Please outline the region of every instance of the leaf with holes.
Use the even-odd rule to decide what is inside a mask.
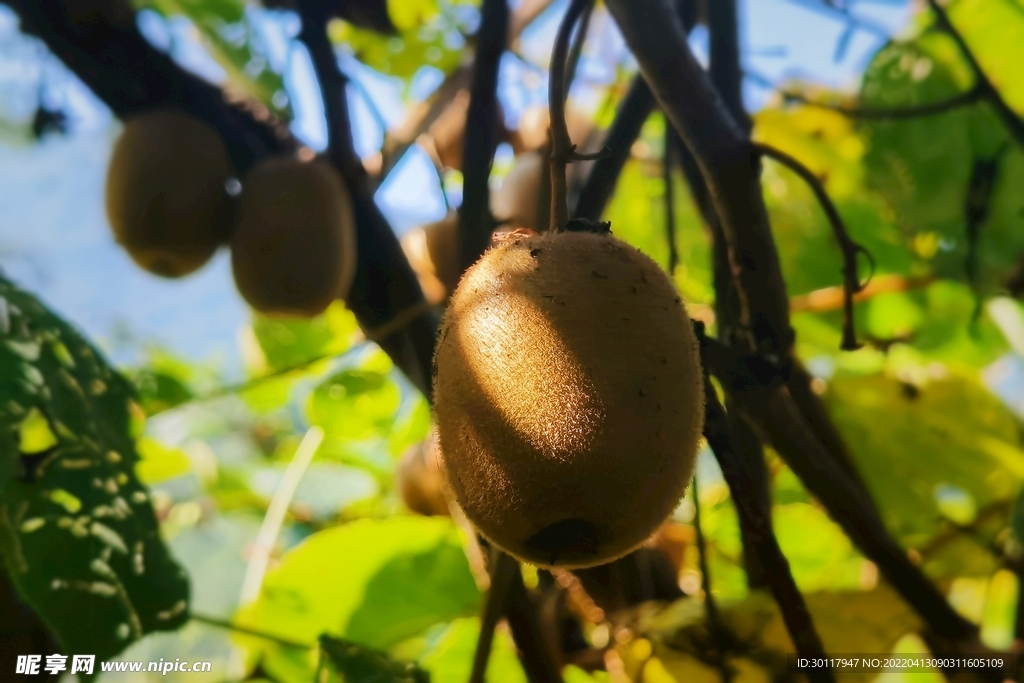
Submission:
[[[17,588],[61,638],[68,651],[96,654],[100,661],[110,658],[147,633],[178,628],[188,617],[188,578],[162,544],[149,494],[133,472],[138,459],[132,433],[132,385],[112,369],[87,341],[30,295],[0,277],[0,556]]]

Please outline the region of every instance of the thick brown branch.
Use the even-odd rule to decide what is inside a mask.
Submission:
[[[538,618],[538,611],[527,590],[520,571],[516,571],[511,578],[508,594],[505,614],[516,645],[520,653],[520,660],[530,683],[563,683],[562,677],[544,638]]]
[[[346,304],[355,313],[362,329],[380,329],[408,311],[421,310],[404,330],[397,330],[378,342],[428,399],[431,395],[432,356],[438,318],[424,306],[422,290],[391,228],[375,203],[367,174],[354,150],[345,85],[348,81],[339,69],[336,56],[326,31],[327,15],[322,4],[314,0],[302,0],[299,5],[303,25],[300,36],[309,51],[320,86],[329,132],[328,158],[342,174],[352,194],[355,213],[359,256],[355,280]]]
[[[520,571],[518,562],[509,556],[492,547],[491,583],[485,599],[481,619],[481,628],[475,652],[470,679],[470,683],[484,683],[487,665],[492,645],[495,628],[506,608],[510,586],[515,576]]]
[[[626,162],[630,157],[632,145],[639,136],[642,128],[655,107],[655,97],[641,75],[633,79],[629,89],[619,105],[614,121],[609,129],[604,142],[608,153],[596,161],[588,173],[571,212],[574,218],[599,220],[614,190],[618,178]],[[686,31],[690,32],[696,20],[696,0],[679,0],[677,4]]]
[[[788,321],[788,302],[778,256],[773,243],[759,181],[759,161],[747,137],[688,48],[685,30],[669,0],[651,0],[642,4],[624,0],[608,0],[607,4],[640,66],[640,70],[673,127],[677,130],[697,163],[722,226],[728,246],[729,264],[741,305],[741,323],[748,336],[748,344],[764,352],[782,356],[788,355],[794,337]]]
[[[473,59],[472,54],[468,53],[459,67],[448,75],[437,90],[425,101],[414,107],[399,126],[386,133],[384,146],[381,152],[381,170],[374,176],[374,183],[378,186],[383,183],[399,161],[420,136],[425,133],[444,111],[460,90],[469,86],[471,79]],[[526,0],[512,13],[508,22],[507,37],[507,45],[513,45],[522,32],[528,26],[550,5],[551,0]]]
[[[840,469],[831,453],[824,447],[808,424],[804,415],[794,402],[781,378],[766,379],[764,373],[771,368],[752,358],[745,362],[726,347],[706,337],[703,341],[703,356],[709,369],[738,399],[744,412],[765,432],[774,448],[855,544],[875,563],[890,582],[939,635],[954,640],[972,640],[977,634],[977,628],[958,614],[939,591],[910,560],[890,534],[865,493]]]
[[[927,0],[929,7],[935,15],[939,27],[951,37],[968,63],[976,79],[976,86],[982,89],[984,97],[992,104],[998,115],[1018,145],[1024,146],[1024,122],[1008,105],[982,68],[963,36],[953,25],[945,11],[936,0]]]
[[[758,152],[779,162],[801,177],[809,186],[825,212],[843,256],[844,301],[843,306],[843,335],[840,349],[845,350],[855,350],[860,347],[856,339],[853,310],[854,295],[862,291],[868,284],[860,281],[857,270],[857,254],[863,254],[871,261],[873,270],[873,260],[869,252],[862,246],[852,240],[839,213],[820,180],[813,172],[793,157],[773,147],[762,144],[754,144],[755,148]]]
[[[736,0],[716,0],[707,4],[710,45],[709,75],[725,104],[739,125],[749,133],[752,123],[745,110],[742,98],[742,79],[743,75],[740,57],[738,16]]]
[[[728,429],[727,416],[708,377],[705,377],[706,411],[704,433],[718,461],[731,492],[741,526],[765,571],[765,578],[782,613],[785,623],[799,654],[810,657],[824,657],[824,650],[805,602],[791,574],[788,563],[779,546],[771,527],[770,508],[758,503],[760,498],[754,494],[754,483],[746,472],[744,461],[749,459],[738,454]],[[835,680],[830,669],[821,669],[813,671],[812,680],[826,682]]]
[[[497,88],[498,72],[508,30],[509,16],[507,0],[484,0],[472,81],[463,148],[464,196],[459,212],[460,267],[464,270],[476,261],[488,246],[493,229],[493,221],[489,208],[489,179],[495,151],[499,141],[496,123],[498,112]]]

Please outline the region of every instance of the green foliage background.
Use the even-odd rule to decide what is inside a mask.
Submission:
[[[26,293],[0,280],[0,285],[0,525],[0,546],[9,575],[71,649],[131,660],[214,659],[216,674],[286,682],[312,680],[321,665],[338,680],[466,680],[476,640],[481,594],[467,560],[465,531],[448,519],[415,517],[403,508],[394,486],[396,461],[431,428],[429,407],[374,345],[360,341],[354,319],[339,303],[312,322],[281,322],[255,316],[239,344],[251,378],[242,386],[223,387],[216,370],[184,363],[169,350],[154,350],[145,366],[112,372],[93,347]],[[1024,249],[1024,155],[984,102],[909,122],[858,122],[827,108],[779,103],[755,115],[754,137],[790,153],[822,176],[853,236],[874,254],[878,276],[928,283],[880,295],[856,305],[857,327],[873,343],[856,352],[839,353],[840,311],[795,311],[799,354],[817,375],[816,384],[894,534],[963,614],[983,625],[983,638],[993,647],[1009,646],[1019,582],[1004,566],[1020,558],[1024,515],[1017,499],[1024,477],[1022,422],[983,384],[982,371],[1012,348],[1024,353],[1020,303],[1008,303],[1002,285]],[[921,652],[920,623],[775,455],[770,453],[776,533],[829,650],[843,652]],[[748,680],[777,675],[778,662],[753,652],[791,647],[771,599],[747,590],[735,511],[711,457],[702,454],[700,501],[686,499],[674,519],[692,526],[694,505],[700,505],[714,588],[729,622],[751,647],[733,661]],[[425,63],[448,72],[462,60],[468,3],[444,0],[388,3],[398,36],[384,37],[339,21],[330,34],[368,66],[408,83]],[[955,45],[922,14],[913,33],[880,49],[864,75],[859,101],[866,106],[897,107],[938,101],[971,88],[972,75]],[[787,170],[766,161],[763,183],[791,297],[839,285],[841,261],[826,220],[805,184]],[[645,606],[624,617],[634,637],[612,645],[628,674],[649,681],[721,680],[720,673],[700,658],[701,600],[689,597],[663,610]],[[145,0],[140,7],[190,18],[235,87],[287,118],[280,77],[266,67],[240,1]],[[614,232],[667,266],[664,190],[659,160],[665,121],[653,114],[605,212]],[[1024,15],[1017,0],[955,0],[949,13],[1010,105],[1024,112],[1024,79],[1019,77]],[[305,431],[316,425],[326,435],[291,504],[257,600],[242,606],[238,597],[256,531]],[[673,275],[692,312],[704,314],[713,305],[708,238],[681,177],[673,178],[681,265]],[[1005,149],[979,244],[981,281],[967,282],[964,210],[973,164]],[[502,630],[490,660],[490,682],[525,681],[510,640]],[[686,547],[680,583],[700,587],[696,548]],[[291,643],[215,628],[209,619],[224,620]],[[610,680],[570,668],[566,681]],[[99,509],[117,509],[121,499],[131,511],[102,521]],[[85,612],[95,621],[86,635],[74,626]],[[43,459],[32,482],[22,468]],[[602,625],[587,625],[588,637],[599,642]]]

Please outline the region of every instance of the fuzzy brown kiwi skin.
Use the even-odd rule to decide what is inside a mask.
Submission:
[[[106,179],[106,212],[116,240],[139,266],[152,273],[169,278],[182,277],[202,267],[228,238],[232,225],[232,203],[225,190],[225,183],[234,173],[225,145],[217,132],[205,123],[177,110],[162,108],[148,111],[129,118],[122,133],[115,144]]]
[[[455,499],[482,536],[517,558],[541,566],[580,568],[606,563],[624,555],[641,545],[675,509],[691,478],[703,424],[703,385],[697,341],[685,309],[668,276],[647,256],[609,235],[563,232],[510,239],[492,249],[467,272],[450,301],[436,351],[435,411],[446,475]]]
[[[431,434],[427,439],[408,448],[399,462],[396,484],[403,501],[410,510],[423,516],[450,516],[440,452],[435,435]]]
[[[303,161],[293,157],[275,157],[261,160],[245,177],[236,213],[236,226],[231,241],[233,275],[240,294],[255,310],[268,315],[282,317],[313,317],[321,313],[335,300],[347,298],[356,270],[356,234],[352,201],[341,177],[333,167],[323,160]]]

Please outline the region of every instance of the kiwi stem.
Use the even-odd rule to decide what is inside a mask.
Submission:
[[[843,333],[840,349],[845,350],[857,350],[861,345],[857,342],[853,315],[854,296],[866,288],[874,271],[874,259],[866,249],[851,238],[835,205],[827,193],[820,179],[808,168],[794,157],[771,146],[754,142],[753,147],[758,154],[775,160],[795,173],[807,183],[825,212],[843,256],[843,285],[844,289],[843,310]],[[871,266],[871,271],[866,281],[861,282],[858,274],[857,263],[859,254],[865,254]]]
[[[692,481],[692,493],[694,501],[694,524],[699,558],[698,559],[706,612],[709,623],[714,626],[719,623],[719,614],[716,602],[712,594],[711,578],[709,568],[706,538],[703,531],[701,520],[698,477],[695,472]]]
[[[560,24],[554,44],[550,67],[549,90],[550,123],[551,127],[551,216],[550,231],[560,232],[568,222],[567,186],[566,171],[567,164],[574,159],[575,147],[570,139],[565,116],[565,101],[568,89],[567,66],[570,38],[575,27],[594,0],[572,0]],[[583,44],[582,25],[578,44]]]
[[[666,131],[664,141],[665,147],[662,164],[666,221],[666,236],[669,252],[668,271],[673,277],[678,265],[679,257],[676,236],[676,229],[673,175],[674,164],[676,156],[674,145],[676,137],[670,126],[666,126]]]

